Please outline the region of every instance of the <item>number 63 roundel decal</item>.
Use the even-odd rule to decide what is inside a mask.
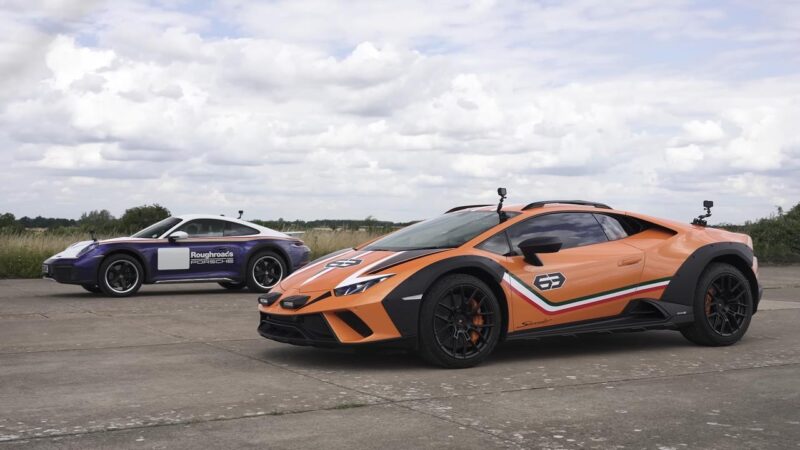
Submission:
[[[563,286],[566,280],[565,276],[559,272],[545,274],[537,275],[534,279],[533,284],[540,290],[544,291],[545,290],[557,289]]]

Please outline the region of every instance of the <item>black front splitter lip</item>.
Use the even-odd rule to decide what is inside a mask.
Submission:
[[[268,333],[264,331],[259,327],[258,329],[259,335],[267,339],[278,342],[301,346],[309,346],[327,348],[343,347],[343,344],[328,341],[297,338],[292,338],[280,336]]]
[[[289,338],[264,332],[260,326],[258,330],[260,336],[273,341],[299,346],[323,348],[333,349],[338,348],[352,349],[356,348],[395,349],[412,350],[417,348],[417,342],[416,338],[402,338],[390,339],[365,343],[346,343],[296,338]]]

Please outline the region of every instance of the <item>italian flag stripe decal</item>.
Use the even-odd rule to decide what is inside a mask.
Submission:
[[[664,289],[670,283],[670,278],[657,279],[591,295],[561,302],[552,302],[536,292],[518,278],[510,273],[506,272],[503,277],[503,282],[507,284],[509,288],[521,297],[546,314],[555,314],[570,311],[589,306],[594,306],[601,303],[618,299],[629,295],[642,293]]]

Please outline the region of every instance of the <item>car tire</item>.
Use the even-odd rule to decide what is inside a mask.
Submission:
[[[238,283],[230,282],[219,282],[218,284],[222,287],[228,290],[232,290],[234,291],[241,290],[247,287],[247,283],[245,282]]]
[[[98,275],[98,285],[103,293],[108,296],[115,297],[127,297],[135,294],[142,285],[144,274],[142,267],[136,258],[125,254],[117,254],[107,257],[101,264]]]
[[[81,284],[82,288],[91,293],[101,293],[102,291],[100,287],[98,285],[94,284]]]
[[[751,320],[753,308],[753,295],[749,282],[742,272],[732,265],[720,263],[713,263],[704,270],[698,282],[693,303],[694,323],[680,330],[684,337],[695,344],[707,346],[725,346],[733,344],[740,340],[746,332]]]
[[[287,265],[281,256],[274,252],[268,251],[261,251],[252,256],[248,263],[246,277],[246,285],[250,291],[262,293],[268,292],[282,280],[288,274]]]
[[[461,273],[442,278],[429,288],[423,297],[419,321],[419,354],[426,362],[446,368],[467,368],[479,364],[490,355],[500,340],[502,323],[502,313],[499,302],[492,290],[481,279]]]

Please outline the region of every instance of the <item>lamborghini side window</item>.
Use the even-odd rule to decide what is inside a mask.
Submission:
[[[563,244],[561,249],[565,249],[599,243],[608,241],[603,229],[591,213],[555,213],[536,217],[508,228],[508,234],[512,247],[516,250],[521,242],[530,238],[547,236],[559,238]]]
[[[225,222],[220,220],[208,219],[200,219],[191,221],[180,227],[180,231],[183,231],[187,233],[189,237],[222,237],[225,226]]]
[[[225,228],[224,232],[224,236],[249,236],[258,234],[258,231],[250,227],[244,225],[231,222],[227,222]]]
[[[620,221],[614,217],[602,214],[595,214],[595,216],[603,228],[604,231],[609,240],[618,240],[627,237],[628,235]]]
[[[476,247],[483,250],[501,255],[506,255],[511,252],[506,234],[504,231],[499,233],[484,241]]]

